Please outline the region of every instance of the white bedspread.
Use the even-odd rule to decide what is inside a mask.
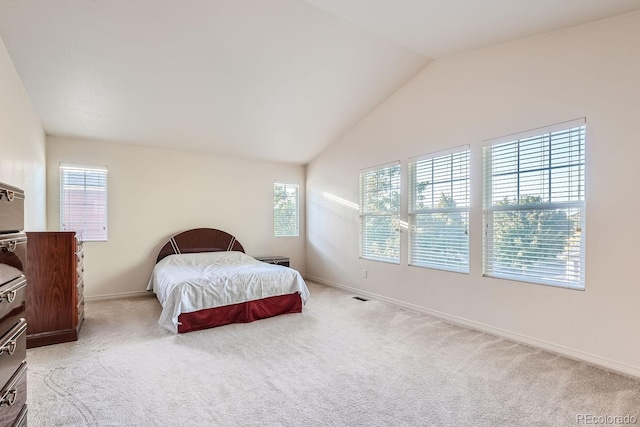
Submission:
[[[156,264],[147,289],[154,291],[163,308],[158,324],[175,333],[178,331],[178,316],[183,313],[218,307],[275,296],[299,293],[304,304],[310,294],[304,281],[299,273],[291,268],[263,263],[241,252],[227,251],[173,255],[167,256]]]

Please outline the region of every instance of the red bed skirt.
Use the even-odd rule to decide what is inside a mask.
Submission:
[[[178,332],[181,333],[195,331],[233,323],[246,323],[282,314],[299,313],[302,311],[302,301],[298,292],[292,294],[270,297],[258,300],[209,309],[205,309],[193,312],[180,314],[178,318]]]

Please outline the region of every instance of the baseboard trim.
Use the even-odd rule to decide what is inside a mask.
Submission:
[[[310,275],[304,277],[311,281],[348,291],[355,294],[382,301],[410,310],[436,317],[449,323],[486,333],[519,343],[538,348],[598,367],[608,371],[640,379],[640,368],[560,345],[488,325],[461,317],[430,309],[363,290]]]
[[[106,300],[115,299],[129,298],[136,297],[151,296],[154,294],[149,291],[135,291],[133,292],[128,292],[112,294],[93,296],[85,296],[85,302],[89,302]]]
[[[50,331],[27,335],[26,342],[26,348],[29,349],[44,346],[55,344],[70,342],[78,340],[78,331],[80,327],[79,324],[77,329],[69,329]]]

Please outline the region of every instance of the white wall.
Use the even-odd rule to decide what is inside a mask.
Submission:
[[[44,230],[46,222],[45,160],[45,135],[39,119],[2,40],[0,38],[0,182],[21,188],[25,193],[25,229],[31,231]]]
[[[85,242],[85,296],[90,297],[145,291],[158,251],[172,235],[188,229],[202,227],[218,228],[235,235],[249,255],[282,255],[291,257],[291,266],[304,273],[304,208],[301,213],[301,237],[273,238],[273,182],[299,183],[301,188],[300,201],[304,204],[304,167],[292,164],[254,161],[192,153],[58,137],[47,137],[47,153],[48,229],[59,230],[59,163],[108,166],[109,242]]]
[[[638,126],[640,118],[640,12],[435,61],[311,163],[307,167],[307,276],[391,299],[427,312],[431,311],[469,325],[542,346],[635,375],[640,375],[640,342],[637,338],[640,325],[640,280],[638,276],[640,223],[637,219],[640,208],[638,184],[640,180]],[[582,117],[587,118],[586,288],[584,292],[482,277],[481,141]],[[406,233],[402,234],[402,257],[400,266],[358,259],[358,211],[325,194],[358,204],[358,169],[397,160],[402,162],[404,184],[408,158],[470,143],[472,152],[471,265],[470,275],[459,274],[407,266]],[[368,278],[360,278],[362,268],[368,269]],[[406,194],[402,219],[406,220]]]

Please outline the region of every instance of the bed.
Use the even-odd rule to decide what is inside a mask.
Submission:
[[[160,251],[147,289],[155,293],[162,307],[159,324],[174,333],[182,333],[235,323],[245,323],[282,314],[300,313],[304,304],[309,296],[309,292],[303,279],[297,271],[287,267],[264,263],[245,254],[243,246],[229,233],[217,229],[199,228],[180,233],[170,238]]]

